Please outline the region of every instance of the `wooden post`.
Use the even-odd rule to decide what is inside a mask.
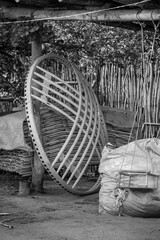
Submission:
[[[43,192],[43,180],[44,168],[42,164],[39,159],[38,155],[37,154],[35,150],[34,158],[32,166],[32,190],[34,190],[36,192]],[[32,63],[39,57],[42,55],[42,49],[41,36],[39,31],[35,31],[37,32],[33,32],[31,37],[32,45]],[[42,141],[41,131],[40,112],[40,103],[37,101],[35,101],[34,104],[34,110],[36,123],[40,138]]]
[[[25,196],[30,195],[30,184],[29,180],[24,178],[25,179],[21,179],[19,182],[19,196]]]

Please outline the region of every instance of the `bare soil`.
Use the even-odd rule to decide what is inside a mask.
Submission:
[[[73,195],[60,188],[53,180],[45,180],[44,185],[45,190],[43,194],[36,194],[32,193],[28,196],[23,197],[18,195],[18,180],[14,179],[8,179],[1,175],[0,182],[0,213],[7,213],[10,215],[2,216],[0,214],[0,221],[10,226],[8,227],[0,224],[0,240],[103,240],[101,239],[108,240],[160,240],[160,218],[135,218],[127,216],[123,217],[112,216],[108,214],[104,215],[100,215],[98,212],[98,194],[99,193],[84,197]]]

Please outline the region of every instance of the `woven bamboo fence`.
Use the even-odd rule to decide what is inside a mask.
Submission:
[[[83,74],[91,85],[94,85],[94,89],[97,94],[98,92],[98,97],[100,104],[115,108],[129,110],[133,111],[137,110],[137,106],[139,107],[143,107],[145,112],[145,119],[152,121],[157,121],[159,110],[159,99],[160,85],[159,81],[160,73],[160,62],[159,60],[152,62],[148,59],[144,62],[144,66],[140,65],[139,66],[133,65],[128,65],[124,67],[119,67],[118,65],[111,63],[106,63],[103,67],[99,67],[95,66],[91,72],[89,68],[81,69]],[[152,108],[152,111],[150,112],[149,108]],[[96,83],[99,81],[99,84]],[[95,88],[98,86],[98,89]]]
[[[100,90],[99,88],[100,96],[100,100],[101,104],[120,109],[130,110],[133,111],[137,110],[137,107],[143,107],[145,114],[145,120],[153,122],[158,121],[159,109],[159,100],[160,86],[159,79],[160,75],[159,62],[155,62],[157,63],[147,62],[143,69],[141,65],[139,68],[133,65],[129,65],[124,69],[110,63],[101,68],[101,73]]]
[[[88,69],[82,69],[83,74],[87,77],[88,81],[93,86],[99,100],[100,105],[109,107],[110,108],[134,112],[136,121],[138,117],[147,127],[146,133],[145,133],[147,137],[157,136],[160,132],[156,129],[159,129],[160,113],[160,61],[158,60],[153,62],[148,58],[146,58],[145,61],[138,66],[136,65],[128,65],[124,67],[120,67],[117,65],[112,63],[108,63],[102,67],[95,67],[92,74],[87,74]],[[127,140],[129,137],[128,133]],[[118,135],[115,136],[118,137]],[[141,136],[144,137],[144,135]]]

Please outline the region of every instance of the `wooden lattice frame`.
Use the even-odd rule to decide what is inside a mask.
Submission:
[[[41,57],[36,60],[30,69],[26,83],[25,91],[26,111],[27,119],[33,142],[40,159],[45,168],[52,177],[52,178],[57,180],[59,184],[67,190],[75,194],[79,194],[83,195],[92,193],[98,190],[99,186],[99,179],[92,183],[92,186],[88,186],[87,178],[85,174],[89,165],[96,163],[99,164],[102,150],[107,141],[107,135],[106,128],[102,113],[96,97],[94,93],[89,85],[75,65],[58,56],[53,54],[49,54]],[[42,141],[39,135],[36,124],[34,113],[34,101],[40,103],[41,128],[42,132]],[[62,168],[63,170],[63,174],[61,174]],[[59,140],[57,137],[59,133]]]

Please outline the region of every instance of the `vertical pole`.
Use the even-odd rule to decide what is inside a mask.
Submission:
[[[35,150],[34,157],[32,167],[32,190],[34,190],[36,192],[43,192],[43,182],[44,168],[42,164],[39,159],[38,155],[37,154]],[[32,47],[32,63],[39,57],[42,55],[42,44],[41,39],[40,30],[32,33],[31,37]],[[40,139],[42,140],[41,130],[40,113],[40,104],[39,102],[35,100],[34,105],[34,113],[36,124]]]

